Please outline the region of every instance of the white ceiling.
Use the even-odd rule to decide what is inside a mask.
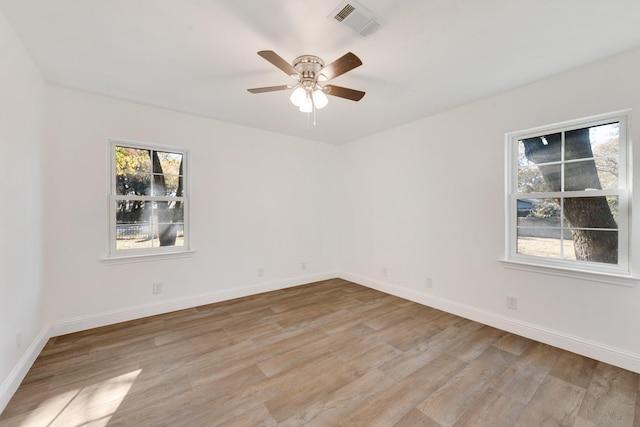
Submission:
[[[341,144],[635,48],[640,47],[640,0],[359,0],[384,23],[377,32],[365,38],[328,17],[343,1],[337,0],[0,0],[0,11],[10,23],[48,82],[182,111],[270,131],[336,144]],[[273,50],[289,62],[301,54],[319,55],[328,64],[350,50],[360,57],[364,65],[330,82],[367,92],[359,103],[330,96],[329,106],[317,112],[317,126],[307,129],[307,117],[288,102],[289,91],[255,94],[247,93],[246,88],[286,84],[293,80],[255,53],[260,50]]]

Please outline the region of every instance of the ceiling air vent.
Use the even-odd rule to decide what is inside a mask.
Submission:
[[[356,1],[351,0],[343,3],[334,10],[330,16],[333,19],[337,22],[341,23],[362,36],[367,36],[375,32],[381,25],[379,21],[375,19],[373,13]]]

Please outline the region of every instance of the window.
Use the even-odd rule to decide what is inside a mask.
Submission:
[[[183,149],[164,147],[121,141],[110,141],[111,169],[110,214],[110,248],[109,252],[111,257],[152,254],[187,251],[189,246],[188,241],[188,152]]]
[[[535,129],[507,134],[507,260],[526,264],[616,275],[629,275],[629,217],[630,195],[627,170],[629,110]]]

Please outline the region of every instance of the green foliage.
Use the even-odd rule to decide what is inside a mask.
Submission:
[[[133,148],[117,146],[116,151],[117,194],[130,195],[146,195],[150,186],[151,174],[151,155],[150,150],[145,150]]]
[[[116,158],[117,186],[117,194],[126,195],[151,195],[151,186],[160,180],[154,180],[154,176],[163,178],[159,181],[164,181],[162,194],[154,194],[159,195],[179,196],[180,187],[182,155],[174,153],[154,151],[160,165],[154,173],[151,150],[117,146],[115,154]]]
[[[549,191],[548,186],[543,177],[538,167],[526,167],[518,169],[518,191],[522,193],[544,192]]]
[[[560,216],[561,208],[560,210],[559,200],[555,199],[541,199],[543,200],[538,200],[533,204],[533,208],[528,216],[539,218],[556,218]]]

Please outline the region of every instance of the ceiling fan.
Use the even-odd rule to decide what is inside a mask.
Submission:
[[[349,52],[326,66],[321,58],[311,55],[303,55],[296,58],[291,64],[287,62],[275,52],[270,50],[258,51],[259,55],[293,78],[297,80],[297,84],[289,84],[247,89],[252,93],[260,93],[293,89],[290,99],[295,106],[299,107],[300,111],[309,113],[325,106],[328,102],[326,95],[338,97],[354,101],[360,101],[366,92],[325,83],[361,65],[362,61],[354,54]]]

